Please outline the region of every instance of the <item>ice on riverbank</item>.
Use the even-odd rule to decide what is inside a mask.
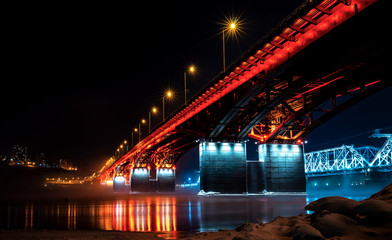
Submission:
[[[298,216],[288,217],[277,217],[272,221],[265,224],[261,222],[255,223],[246,223],[233,230],[221,230],[217,232],[207,232],[199,233],[191,237],[185,238],[190,240],[199,239],[223,239],[221,240],[230,239],[272,239],[338,239],[346,240],[357,239],[392,239],[392,183],[381,191],[362,201],[357,201],[342,197],[326,197],[310,203],[304,208],[315,212],[312,214],[302,214]]]

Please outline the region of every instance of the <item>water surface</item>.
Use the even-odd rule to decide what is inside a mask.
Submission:
[[[0,201],[0,229],[19,229],[96,230],[141,231],[161,231],[170,232],[185,231],[189,232],[210,231],[216,231],[220,229],[232,229],[246,222],[268,222],[279,216],[292,216],[306,213],[304,206],[309,202],[324,196],[289,195],[265,196],[217,196],[201,197],[194,194],[173,194],[167,195],[155,194],[151,195],[143,194],[130,194],[114,195],[110,189],[110,193],[106,192],[99,192],[86,198],[70,197],[52,198],[45,195],[38,199],[26,200],[22,198],[15,200],[8,200],[4,199]],[[356,196],[354,200],[361,200],[369,196]],[[83,194],[82,189],[77,192]],[[65,190],[60,192],[64,194]]]

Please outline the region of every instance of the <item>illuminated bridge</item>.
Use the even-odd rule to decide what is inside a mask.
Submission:
[[[382,134],[377,130],[371,137],[382,138],[386,138],[386,140],[380,148],[371,146],[357,147],[344,145],[340,147],[307,153],[305,155],[305,171],[307,182],[306,188],[308,193],[319,194],[324,191],[346,191],[346,194],[350,192],[352,193],[365,191],[374,193],[374,189],[379,189],[384,187],[392,182],[392,134]]]
[[[306,135],[329,119],[365,98],[391,85],[390,69],[391,63],[387,24],[389,20],[385,1],[367,0],[314,0],[305,2],[253,46],[238,59],[212,80],[192,98],[146,136],[140,142],[111,165],[100,173],[99,179],[103,182],[114,182],[114,188],[135,191],[174,191],[175,164],[189,149],[199,146],[200,152],[200,185],[202,190],[226,193],[235,193],[269,191],[300,192],[305,190],[304,158],[301,139]],[[246,143],[243,139],[247,136],[258,140],[258,161],[247,161],[246,156]]]
[[[305,174],[310,177],[313,176],[336,175],[370,171],[374,170],[381,171],[392,171],[392,134],[382,134],[377,131],[377,132],[371,136],[380,138],[383,137],[387,138],[385,142],[381,148],[374,147],[370,146],[358,147],[344,145],[340,147],[311,152],[305,154]]]

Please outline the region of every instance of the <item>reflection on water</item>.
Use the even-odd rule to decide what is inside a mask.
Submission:
[[[0,207],[0,229],[67,229],[72,230],[81,229],[132,231],[161,231],[165,232],[188,231],[215,231],[221,229],[234,228],[245,222],[255,222],[259,219],[264,222],[270,221],[277,216],[289,216],[304,213],[305,196],[284,196],[230,197],[167,196],[159,195],[153,196],[143,195],[136,195],[126,199],[94,201],[89,200],[79,201],[70,201],[66,200],[54,201],[18,202],[1,202]]]
[[[1,229],[38,229],[42,228],[69,229],[69,230],[82,229],[116,230],[121,231],[177,231],[177,224],[176,201],[176,197],[162,197],[152,198],[149,197],[141,199],[118,200],[99,202],[61,201],[53,203],[37,203],[29,202],[18,204],[8,202],[5,209],[4,202],[1,207],[2,215],[0,222]],[[20,223],[23,218],[23,227]],[[24,214],[21,214],[22,209]]]
[[[74,230],[78,229],[101,230],[134,231],[158,231],[175,233],[177,231],[216,231],[220,229],[232,229],[245,222],[255,222],[259,219],[264,222],[268,222],[279,216],[292,216],[305,213],[304,206],[311,201],[315,200],[320,197],[304,196],[263,196],[241,197],[214,197],[147,195],[133,195],[125,199],[90,201],[92,200],[74,201],[65,200],[53,201],[15,202],[0,202],[0,229],[65,229]],[[355,200],[361,200],[366,196],[355,198]]]
[[[98,225],[97,229],[106,230],[133,231],[176,231],[176,217],[175,204],[176,206],[175,198],[156,199],[153,203],[149,197],[145,201],[123,200],[119,200],[112,203],[95,204],[90,205],[88,210],[90,213],[90,223],[93,225]]]

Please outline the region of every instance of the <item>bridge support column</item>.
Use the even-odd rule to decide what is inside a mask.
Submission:
[[[259,194],[257,193],[262,193],[267,189],[266,174],[264,162],[256,161],[247,161],[247,192],[250,193],[254,193]]]
[[[304,168],[304,154],[302,145],[288,144],[261,144],[259,147],[259,160],[264,166],[266,191],[271,192],[306,192],[306,182]]]
[[[160,192],[175,192],[175,170],[171,169],[163,168],[165,169],[160,168],[162,169],[157,169],[157,191]]]
[[[125,178],[122,176],[116,176],[115,178],[114,176],[113,183],[113,191],[116,192],[125,192],[129,191],[129,185],[126,185],[125,182]]]
[[[199,143],[200,181],[200,189],[206,192],[210,191],[224,193],[242,193],[246,192],[246,150],[244,142],[237,143],[219,142],[210,142],[204,141]]]
[[[136,168],[131,170],[131,181],[130,179],[131,191],[134,192],[149,192],[150,190],[150,179],[149,181],[150,175],[150,170],[146,168]]]

